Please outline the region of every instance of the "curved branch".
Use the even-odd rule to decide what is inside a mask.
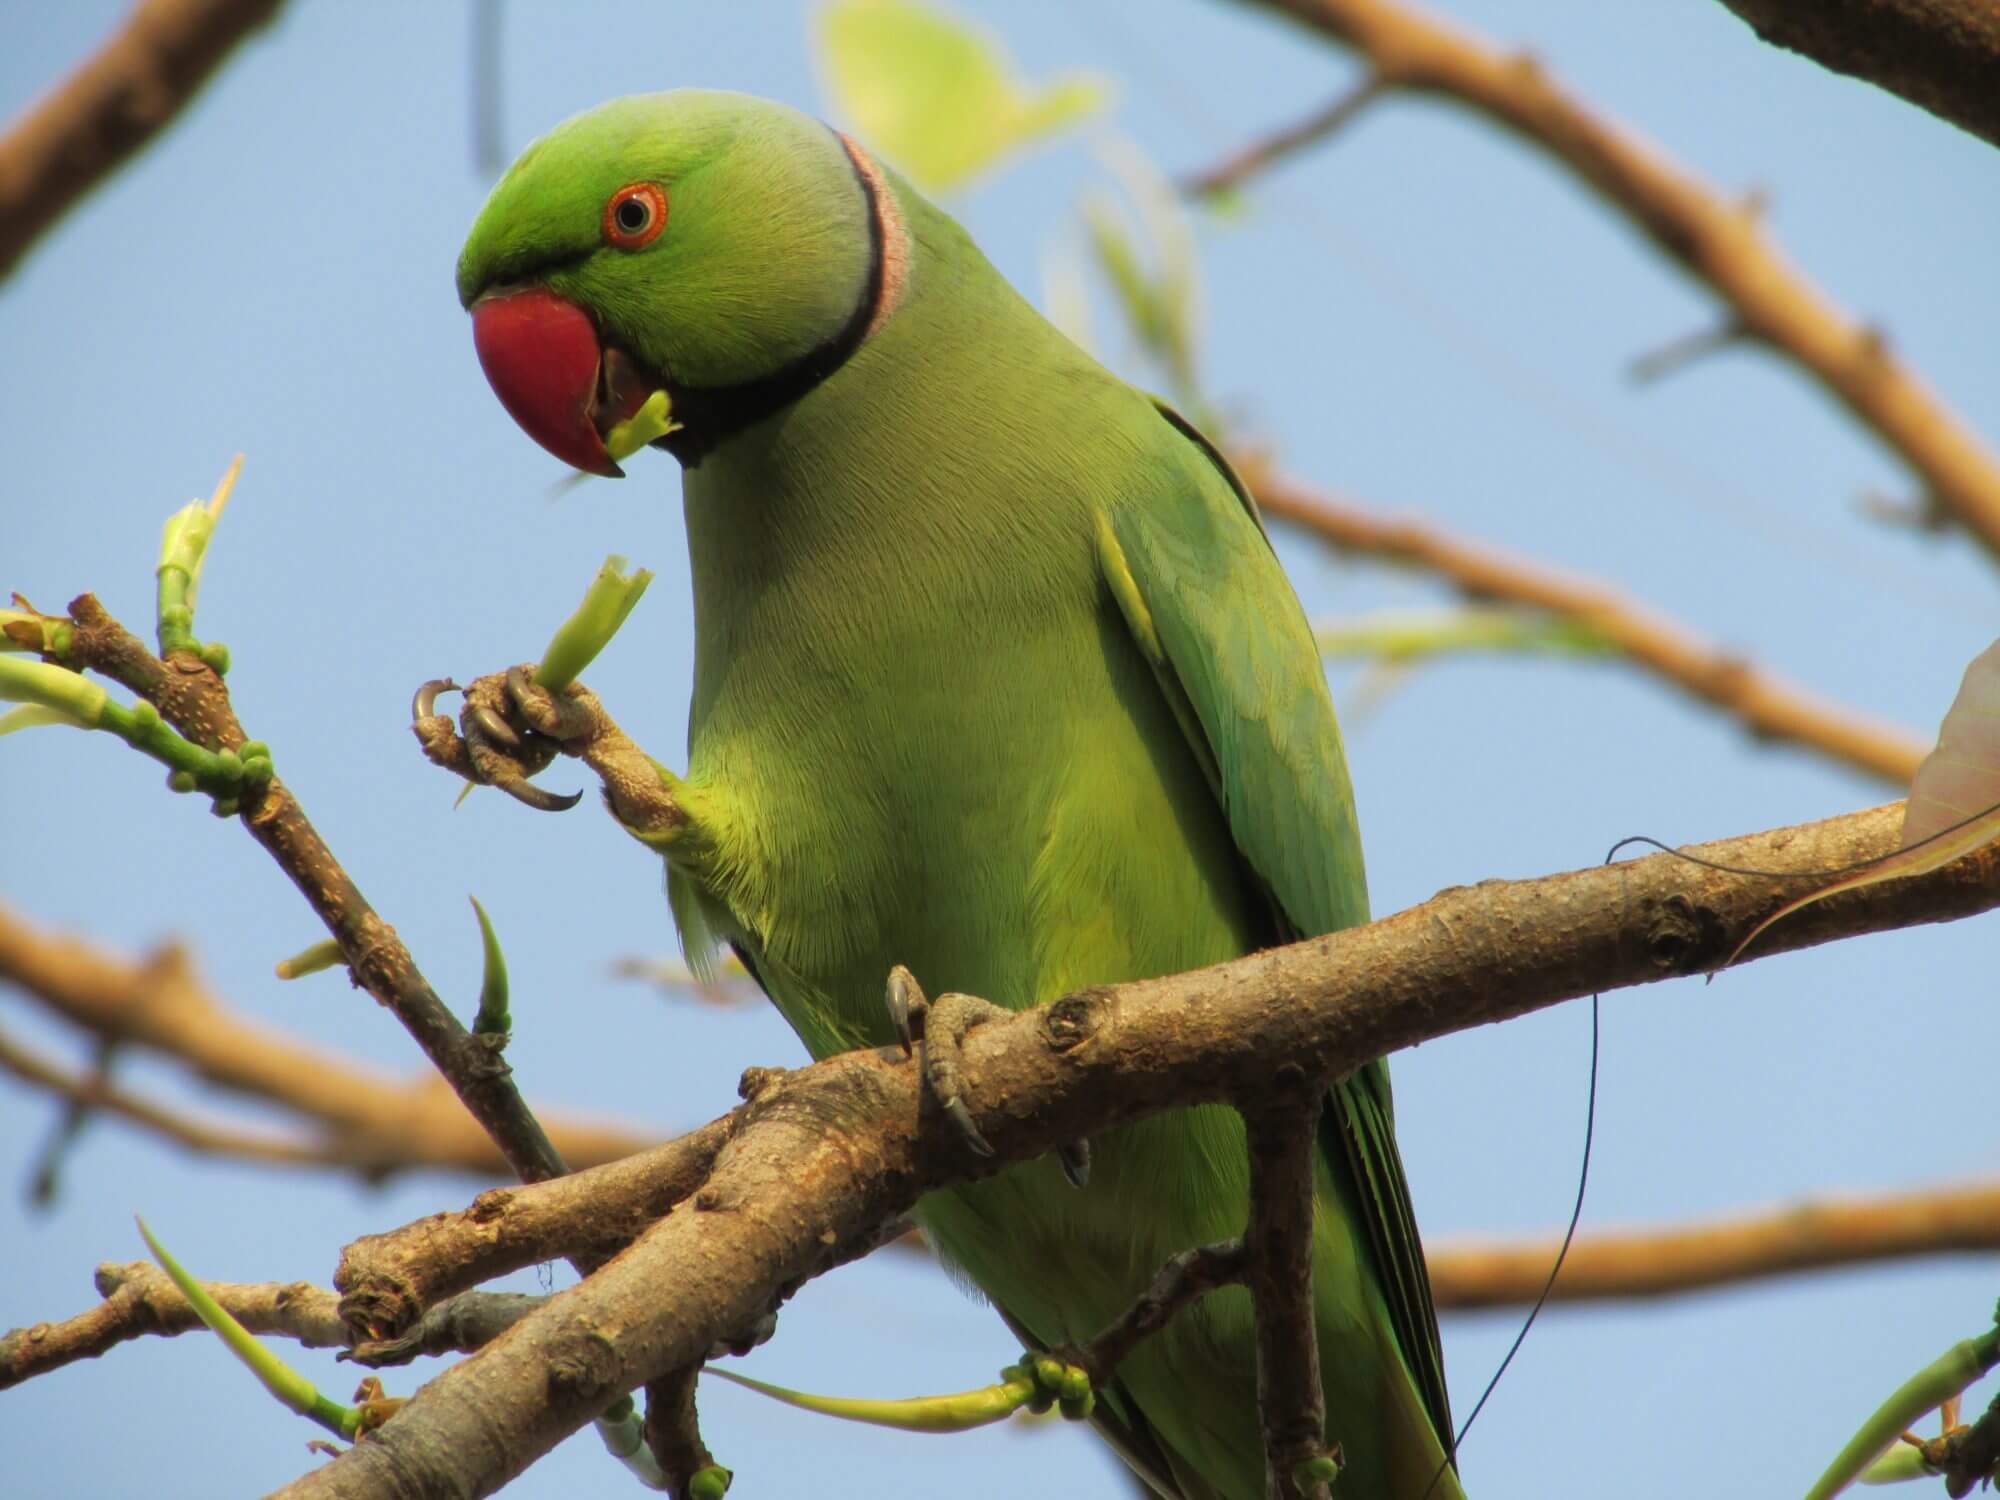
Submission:
[[[2000,1186],[1984,1185],[1851,1199],[1817,1198],[1755,1214],[1643,1230],[1594,1232],[1575,1241],[1551,1293],[1552,1301],[1653,1298],[1811,1270],[1955,1252],[1966,1253],[2000,1251]],[[1522,1243],[1448,1243],[1428,1249],[1433,1294],[1439,1309],[1471,1310],[1510,1307],[1534,1300],[1544,1284],[1558,1248],[1555,1240]]]
[[[1987,0],[1722,0],[1761,40],[1811,58],[1829,70],[1868,81],[1995,145],[2000,143],[2000,13]]]
[[[1252,0],[1358,52],[1381,89],[1435,95],[1475,111],[1566,167],[1669,257],[1723,298],[1743,333],[1793,361],[1904,459],[1946,511],[2000,558],[2000,464],[1975,433],[1892,354],[1880,332],[1851,319],[1781,255],[1759,228],[1754,210],[1728,202],[1707,185],[1561,88],[1530,54],[1509,52],[1399,0]]]
[[[1458,539],[1414,521],[1390,519],[1346,504],[1269,473],[1252,459],[1242,469],[1262,509],[1270,516],[1305,529],[1341,550],[1411,565],[1442,576],[1470,597],[1524,604],[1578,622],[1611,641],[1626,657],[1690,695],[1735,717],[1758,738],[1800,744],[1903,787],[1931,746],[1908,732],[1824,700],[1704,640],[1671,621],[1626,601],[1605,586],[1564,575]]]
[[[1707,868],[1666,855],[1528,881],[1491,881],[1446,891],[1423,905],[1372,924],[1179,976],[1081,992],[971,1033],[963,1059],[978,1126],[995,1155],[976,1157],[955,1133],[921,1130],[916,1069],[893,1051],[855,1051],[798,1071],[755,1096],[690,1209],[667,1214],[610,1265],[539,1307],[492,1344],[429,1383],[377,1436],[284,1489],[289,1497],[488,1494],[625,1392],[702,1357],[710,1345],[761,1316],[777,1289],[819,1273],[835,1252],[939,1187],[972,1179],[1165,1108],[1259,1095],[1281,1059],[1309,1078],[1335,1076],[1387,1051],[1587,994],[1700,971],[1723,960],[1733,939],[1815,876],[1773,880]],[[1884,929],[1963,916],[2000,905],[2000,849],[1991,846],[1935,873],[1844,892],[1802,910],[1759,941],[1757,956]],[[1903,809],[1897,805],[1695,848],[1700,858],[1741,867],[1821,870],[1894,850]]]
[[[0,1069],[35,1087],[44,1089],[82,1110],[111,1113],[150,1130],[198,1154],[278,1165],[325,1164],[334,1157],[333,1147],[268,1134],[238,1131],[181,1115],[114,1085],[100,1072],[73,1074],[0,1033]]]
[[[73,204],[147,143],[177,115],[240,42],[272,19],[282,0],[140,0],[121,28],[87,60],[0,135],[0,279],[11,273],[32,246]]]

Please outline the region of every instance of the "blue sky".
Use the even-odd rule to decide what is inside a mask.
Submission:
[[[671,461],[642,455],[627,482],[551,494],[559,467],[514,430],[480,377],[450,274],[488,182],[471,164],[467,7],[299,4],[241,54],[172,133],[68,219],[0,291],[1,582],[48,608],[87,588],[143,628],[159,522],[245,451],[246,473],[211,556],[197,632],[232,646],[235,704],[318,825],[442,991],[471,1007],[479,959],[463,896],[478,893],[506,937],[515,983],[515,1069],[536,1102],[673,1131],[725,1109],[741,1066],[802,1059],[775,1013],[674,1007],[606,973],[614,957],[672,949],[656,865],[597,814],[541,819],[489,794],[459,809],[402,727],[415,683],[532,656],[607,552],[657,569],[658,582],[590,680],[628,730],[670,761],[683,747],[690,652],[686,568]],[[2000,622],[1989,563],[1967,541],[1891,530],[1857,512],[1862,490],[1908,491],[1897,462],[1782,363],[1735,350],[1641,392],[1621,377],[1629,357],[1713,320],[1711,301],[1543,161],[1444,105],[1392,100],[1254,194],[1242,219],[1201,223],[1209,389],[1298,476],[1615,584],[1835,698],[1928,729]],[[1638,1223],[1992,1172],[1990,917],[1755,964],[1722,980],[1619,993],[1606,1002],[1598,1148],[1585,1224]],[[1978,431],[2000,433],[1993,151],[1899,102],[1762,46],[1718,4],[1451,0],[1453,16],[1532,50],[1563,79],[1730,193],[1768,192],[1767,222],[1792,259],[1843,305],[1870,319]],[[1627,1497],[1798,1492],[1880,1395],[1991,1314],[1991,1267],[1966,1260],[1825,1276],[1625,1310],[1554,1311],[1538,1327],[1463,1452],[1469,1488],[1485,1496],[1617,1489]],[[1469,658],[1422,668],[1347,728],[1377,911],[1398,910],[1449,884],[1591,864],[1625,833],[1691,842],[1875,804],[1890,790],[1796,751],[1771,749],[1618,666]],[[47,729],[0,743],[0,894],[29,915],[132,951],[179,934],[223,996],[265,1022],[413,1073],[416,1051],[387,1017],[332,976],[283,988],[269,965],[317,936],[302,904],[256,847],[109,739]],[[467,1183],[416,1176],[382,1188],[193,1160],[110,1121],[72,1152],[53,1211],[0,1213],[0,1327],[81,1311],[95,1262],[137,1257],[136,1210],[202,1275],[327,1281],[341,1242],[467,1199]],[[302,1469],[309,1429],[268,1403],[210,1340],[145,1341],[0,1397],[13,1494],[261,1492]],[[1085,65],[1117,81],[1112,130],[1173,172],[1194,168],[1318,104],[1353,77],[1351,62],[1245,8],[1199,0],[1077,4],[977,5],[1033,77]],[[1588,1019],[1573,1005],[1398,1058],[1399,1121],[1420,1216],[1431,1237],[1548,1229],[1567,1211],[1581,1141]],[[514,7],[503,52],[507,149],[606,97],[684,84],[744,88],[824,113],[804,5]],[[1077,1432],[999,1430],[944,1441],[844,1429],[708,1383],[704,1430],[744,1494],[1014,1493],[1048,1479],[1113,1494],[1107,1459]],[[1009,1354],[999,1323],[926,1267],[886,1256],[809,1286],[746,1370],[811,1389],[907,1394],[983,1383]],[[1002,270],[1032,295],[1105,173],[1088,132],[1025,156],[950,203]],[[19,111],[112,25],[123,6],[81,1],[0,20],[0,114]],[[1432,585],[1285,543],[1295,582],[1316,615],[1438,601]],[[1447,1363],[1462,1412],[1512,1337],[1512,1314],[1446,1320]],[[614,1492],[624,1481],[586,1433],[514,1485],[522,1496]],[[0,1082],[0,1165],[23,1179],[54,1108]],[[50,1051],[61,1042],[18,996],[0,994],[0,1026]],[[192,1097],[171,1069],[134,1060],[125,1081],[168,1097]],[[1140,377],[1100,300],[1104,357]],[[304,1354],[297,1362],[344,1396],[352,1371]]]

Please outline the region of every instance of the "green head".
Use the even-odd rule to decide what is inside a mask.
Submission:
[[[581,469],[617,474],[601,438],[659,389],[667,390],[686,436],[661,441],[691,463],[720,437],[809,388],[857,343],[882,281],[877,173],[825,126],[788,107],[742,95],[690,90],[618,99],[567,121],[528,148],[497,185],[470,232],[456,268],[459,299],[472,312],[481,360],[501,400],[532,437]]]

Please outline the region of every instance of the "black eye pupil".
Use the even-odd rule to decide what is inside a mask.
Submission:
[[[621,203],[616,210],[616,218],[619,228],[629,234],[635,234],[646,228],[650,219],[650,208],[639,198],[630,198]]]

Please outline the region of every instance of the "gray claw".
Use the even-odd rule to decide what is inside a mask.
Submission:
[[[996,1153],[978,1129],[967,1107],[961,1098],[955,1095],[941,1101],[945,1113],[959,1131],[965,1142],[978,1156],[991,1157]]]
[[[537,810],[548,812],[562,812],[573,808],[584,796],[581,791],[565,795],[552,793],[523,778],[517,779],[496,780],[492,784],[521,803]]]
[[[885,1003],[892,1025],[906,1057],[912,1056],[916,1037],[921,1030],[921,1017],[927,1002],[921,987],[907,968],[899,964],[892,967],[887,980]]]
[[[1091,1152],[1088,1140],[1078,1140],[1059,1147],[1057,1154],[1064,1176],[1073,1187],[1080,1189],[1087,1186],[1091,1167]]]
[[[518,750],[523,747],[522,736],[494,710],[482,704],[467,707],[467,716],[488,740],[509,750]]]
[[[960,1071],[960,1047],[968,1032],[984,1022],[1007,1017],[1011,1013],[982,999],[955,992],[942,995],[922,1009],[923,1028],[918,1051],[918,1063],[925,1086],[971,1150],[982,1156],[994,1155],[993,1149],[978,1130],[962,1098]]]
[[[416,692],[412,704],[412,721],[434,716],[436,698],[445,692],[460,691],[459,685],[448,677],[428,681],[422,684]]]

